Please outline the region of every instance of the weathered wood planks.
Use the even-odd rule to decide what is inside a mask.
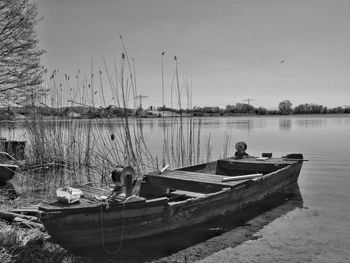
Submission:
[[[146,176],[150,182],[156,185],[162,185],[173,189],[189,191],[203,193],[208,193],[216,191],[220,191],[220,189],[227,187],[232,187],[238,184],[246,182],[247,180],[232,182],[223,182],[222,180],[223,176],[203,173],[199,173],[183,171],[175,170],[171,170],[165,172],[161,174],[154,173],[148,174]]]
[[[255,157],[249,157],[240,159],[236,159],[231,157],[230,158],[219,160],[217,161],[216,174],[232,176],[236,176],[248,174],[259,173],[267,174],[287,166],[298,162],[298,160],[287,160],[280,158],[270,158],[266,160],[261,160]]]

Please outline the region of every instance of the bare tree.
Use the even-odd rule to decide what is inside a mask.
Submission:
[[[281,114],[286,115],[292,113],[293,109],[292,108],[292,104],[289,100],[285,100],[281,102],[280,102],[278,106],[279,110]]]
[[[40,57],[45,51],[39,47],[38,39],[34,27],[39,21],[37,5],[29,0],[0,0],[0,102],[10,102],[21,103],[31,98],[38,96],[43,91],[40,86],[43,81],[43,68],[40,63]]]

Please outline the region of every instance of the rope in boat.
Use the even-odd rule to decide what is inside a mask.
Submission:
[[[114,251],[109,251],[105,244],[105,237],[103,219],[103,205],[105,204],[107,210],[109,207],[108,198],[106,203],[101,202],[100,210],[101,216],[101,230],[102,246],[105,252],[110,256],[115,255],[119,253],[122,247],[124,238],[125,224],[125,213],[124,215],[125,209],[125,205],[127,201],[133,198],[134,198],[134,196],[130,196],[123,201],[122,212],[122,227],[121,236],[118,249]]]

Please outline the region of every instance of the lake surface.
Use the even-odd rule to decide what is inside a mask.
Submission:
[[[231,156],[234,152],[234,143],[240,141],[245,141],[248,146],[247,152],[251,155],[259,156],[264,152],[272,152],[274,156],[281,156],[290,153],[302,153],[309,162],[304,162],[299,179],[299,187],[302,200],[302,205],[295,206],[277,216],[272,216],[270,220],[265,220],[259,229],[252,234],[250,238],[212,250],[210,255],[204,253],[200,256],[192,256],[193,260],[200,259],[204,262],[350,262],[350,163],[350,115],[303,115],[301,116],[231,117],[210,117],[193,120],[200,126],[201,145],[200,150],[200,160],[205,161],[208,156],[207,143],[210,137],[210,158],[214,159],[226,154],[224,143],[229,142],[227,152]],[[154,155],[162,156],[162,140],[165,126],[170,129],[173,124],[172,120],[152,119],[141,119],[142,132],[150,152]],[[26,135],[21,128],[11,129],[0,127],[0,136],[8,136],[14,139],[26,139]],[[212,241],[208,240],[198,244],[191,244],[192,248],[186,250],[187,258],[191,260],[191,253],[199,253],[195,248],[201,245],[210,247]],[[237,229],[233,229],[221,235],[227,239],[236,239]],[[255,215],[256,220],[261,219],[265,215]],[[25,188],[21,192],[25,196]],[[272,210],[279,210],[275,206]]]

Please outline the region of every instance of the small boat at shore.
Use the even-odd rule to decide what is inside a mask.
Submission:
[[[230,157],[212,162],[170,170],[157,171],[146,174],[141,178],[136,179],[129,166],[119,180],[126,186],[131,181],[131,188],[127,186],[120,194],[113,194],[111,190],[101,189],[86,185],[76,185],[71,187],[80,189],[83,193],[80,201],[72,204],[63,203],[58,201],[44,202],[39,206],[41,220],[54,242],[71,251],[79,251],[89,247],[104,247],[109,243],[118,249],[124,249],[121,245],[177,231],[184,231],[189,228],[232,213],[237,213],[241,210],[268,197],[277,192],[297,182],[304,159],[301,154],[292,154],[281,158],[259,157],[253,157],[249,156],[241,158]]]
[[[16,164],[16,161],[12,156],[5,152],[0,152],[0,185],[6,184],[7,181],[11,180],[19,168]]]

